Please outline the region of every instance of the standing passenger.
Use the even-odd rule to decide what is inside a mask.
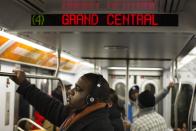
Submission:
[[[52,96],[58,100],[63,103],[65,101],[63,99],[62,86],[59,81],[57,85],[57,86],[52,92]],[[66,93],[66,96],[68,96],[68,93],[71,89],[72,84],[68,83],[69,84],[64,85]]]
[[[134,85],[134,87],[133,85],[129,91],[129,96],[130,104],[128,106],[128,120],[132,123],[133,122],[133,118],[137,116],[136,115],[139,113],[139,109],[137,103],[137,98],[139,94],[139,86],[138,85]]]
[[[132,125],[132,130],[135,131],[165,131],[167,130],[167,126],[164,118],[160,115],[154,110],[155,102],[155,96],[149,91],[147,90],[138,95],[138,103],[140,110],[140,112],[138,118],[136,118]]]
[[[129,95],[130,103],[128,107],[128,118],[131,123],[133,122],[133,119],[137,117],[139,113],[139,109],[138,105],[137,98],[139,94],[139,87],[138,85],[134,85],[134,87],[133,85],[129,91]],[[155,104],[159,103],[162,99],[163,100],[164,97],[169,93],[170,89],[174,87],[174,83],[172,82],[170,82],[167,88],[164,88],[160,93],[155,96]]]
[[[116,93],[113,89],[110,89],[110,97],[112,104],[111,108],[109,108],[109,117],[111,121],[113,128],[114,126],[114,131],[124,131],[123,123],[123,119],[122,119],[125,114],[124,108],[120,107],[118,103],[118,97]]]
[[[20,70],[14,70],[13,72],[17,75],[10,78],[19,85],[17,92],[23,96],[30,104],[32,104],[37,111],[52,123],[60,127],[60,131],[114,131],[108,116],[107,103],[109,100],[109,86],[108,82],[104,79],[102,75],[95,74],[91,73],[88,73],[82,76],[77,82],[74,89],[72,89],[69,98],[69,104],[64,106],[62,103],[55,99],[42,92],[27,80],[24,72]]]

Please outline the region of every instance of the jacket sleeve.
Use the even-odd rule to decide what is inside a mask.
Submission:
[[[163,89],[159,94],[155,96],[155,102],[156,104],[162,100],[169,92],[169,88],[165,88],[167,89]]]
[[[68,105],[64,106],[62,103],[48,95],[42,92],[34,85],[27,81],[25,81],[25,82],[21,84],[17,90],[17,92],[25,98],[38,112],[55,125],[59,127],[68,116],[70,111],[70,109]]]

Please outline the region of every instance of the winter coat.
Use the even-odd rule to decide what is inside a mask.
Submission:
[[[70,115],[71,109],[68,105],[63,105],[62,103],[48,95],[40,91],[35,85],[31,84],[27,81],[25,81],[25,82],[21,84],[17,90],[17,92],[23,96],[36,110],[48,120],[52,123],[57,126],[60,126],[66,119]],[[71,125],[67,130],[68,131],[114,131],[112,125],[108,116],[108,109],[104,108],[95,111],[82,118]]]

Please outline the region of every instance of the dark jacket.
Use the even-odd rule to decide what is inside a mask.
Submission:
[[[72,125],[68,128],[68,131],[114,131],[114,130],[108,117],[108,113],[106,109],[100,109],[102,110],[98,110],[81,119]]]
[[[113,106],[109,109],[109,117],[113,127],[114,127],[114,131],[124,131],[123,122],[121,117],[121,113],[119,109],[117,108],[119,107]]]
[[[36,86],[31,84],[27,81],[23,82],[17,90],[17,92],[20,94],[32,105],[33,105],[36,110],[47,119],[52,123],[57,126],[60,126],[70,114],[71,110],[71,108],[67,105],[64,106],[64,105],[57,100],[40,91]],[[79,120],[69,127],[67,131],[113,131],[113,128],[108,117],[108,113],[107,109],[101,109],[96,111],[95,111],[84,117]]]

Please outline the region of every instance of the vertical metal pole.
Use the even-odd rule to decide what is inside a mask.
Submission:
[[[128,94],[129,80],[129,61],[127,58],[126,63],[126,82],[125,95],[125,108],[126,116],[128,116],[128,100],[129,102]]]
[[[61,44],[61,35],[62,34],[58,33],[57,32],[58,37],[57,41],[58,39],[57,44],[58,44],[57,51],[57,67],[55,73],[55,77],[57,77],[59,73],[61,56],[61,47],[62,49]],[[64,105],[68,104],[67,103],[67,98],[66,93],[65,86],[61,80],[60,85],[61,83],[61,88],[62,92]]]
[[[175,73],[176,83],[179,83],[178,70],[178,63],[176,62],[178,62],[176,58],[175,61]]]
[[[182,85],[180,81],[179,84],[178,91],[177,91],[175,100],[174,105],[174,127],[177,128],[179,127],[178,122],[179,121],[178,118],[178,109],[179,97],[181,90]]]
[[[55,73],[55,77],[57,77],[59,72],[60,63],[61,57],[61,36],[59,35],[62,35],[58,33],[59,37],[58,40],[57,44],[58,42],[57,52],[56,50],[57,54],[57,67]]]
[[[172,62],[170,69],[170,81],[174,82],[174,78],[175,80],[174,75],[175,77],[174,72],[174,62]]]
[[[53,76],[57,77],[59,72],[60,63],[61,51],[60,49],[57,49],[56,53],[57,51],[57,67],[55,71],[55,75]]]
[[[94,73],[97,73],[97,64],[95,59],[95,61],[94,64],[95,62],[94,67]]]

